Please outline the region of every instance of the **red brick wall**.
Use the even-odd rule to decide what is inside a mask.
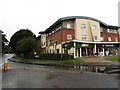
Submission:
[[[55,42],[56,40],[58,44],[61,44],[61,39],[62,41],[63,42],[68,41],[67,38],[67,34],[68,34],[72,35],[72,39],[75,39],[75,34],[74,30],[70,29],[71,30],[64,30],[66,29],[62,30],[62,33],[61,31],[57,32],[56,32],[52,35],[48,35],[47,40],[47,41],[52,39],[53,38]],[[54,44],[52,43],[51,43],[50,46]],[[62,35],[61,36],[61,34],[62,34]]]
[[[68,34],[72,35],[72,39],[75,39],[75,32],[72,28],[71,30],[62,30],[62,42],[68,41],[67,36]]]
[[[61,42],[61,37],[62,39],[61,35],[61,31],[54,33],[54,40],[57,41],[58,44],[62,43]]]
[[[101,37],[104,37],[104,41],[106,42],[109,36],[111,38],[111,42],[112,40],[114,42],[116,37],[117,38],[118,38],[118,34],[110,33],[105,34],[107,33],[101,33]]]

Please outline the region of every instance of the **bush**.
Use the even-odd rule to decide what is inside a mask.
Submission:
[[[42,60],[62,60],[73,59],[73,56],[72,55],[64,54],[59,54],[51,53],[47,53],[45,54],[39,54],[39,59]]]
[[[35,55],[34,57],[34,54],[30,53],[29,54],[25,54],[23,57],[23,58],[28,59],[34,59]]]

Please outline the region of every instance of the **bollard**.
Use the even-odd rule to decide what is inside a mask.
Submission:
[[[8,63],[7,59],[5,60],[4,61],[4,71],[7,71],[8,69]]]
[[[83,68],[81,64],[80,69],[81,71]]]
[[[98,67],[96,65],[96,70],[94,71],[98,72]]]

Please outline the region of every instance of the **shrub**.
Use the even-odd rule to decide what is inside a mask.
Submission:
[[[73,59],[73,56],[72,55],[64,54],[59,54],[51,53],[47,53],[45,54],[39,54],[39,59],[42,60],[62,60]]]

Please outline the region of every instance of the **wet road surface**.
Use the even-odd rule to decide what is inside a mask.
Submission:
[[[9,60],[9,67],[10,69],[6,72],[3,71],[2,76],[2,87],[5,88],[118,88],[118,76],[117,74],[113,74],[109,75],[110,74],[105,74],[89,72],[85,72],[81,73],[80,70],[78,70],[54,67],[46,66],[36,65],[26,64],[11,62]],[[9,56],[10,55],[6,56],[8,58]]]

